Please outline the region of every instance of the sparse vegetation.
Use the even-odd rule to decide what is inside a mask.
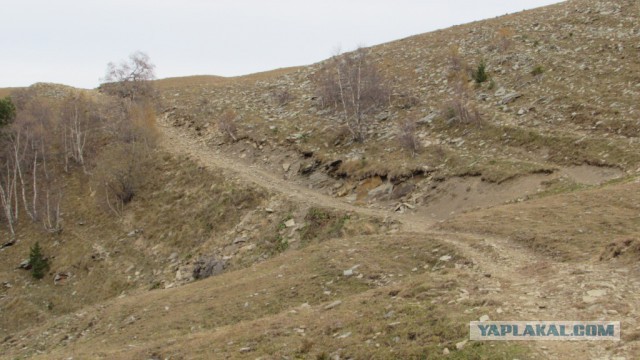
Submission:
[[[542,75],[544,72],[544,68],[540,65],[536,65],[531,71],[531,75],[536,76]]]

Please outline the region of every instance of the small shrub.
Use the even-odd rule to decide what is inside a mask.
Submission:
[[[49,268],[48,260],[43,256],[41,248],[37,241],[34,246],[30,248],[30,252],[29,263],[31,267],[32,276],[36,279],[42,279]]]
[[[488,80],[488,75],[486,72],[486,65],[484,61],[484,60],[479,63],[477,69],[472,72],[472,77],[475,81],[475,82],[479,84],[484,82]]]
[[[412,119],[403,119],[398,122],[399,131],[399,135],[398,139],[401,147],[409,152],[411,156],[415,156],[419,150],[419,146],[420,144],[416,135],[416,130],[417,128],[416,121]]]
[[[454,84],[453,93],[446,106],[444,113],[449,124],[454,123],[471,124],[473,123],[478,124],[481,120],[479,111],[473,104],[471,100],[470,91],[468,88],[467,84],[462,81],[459,81]]]
[[[153,163],[152,154],[144,144],[134,142],[127,144],[117,144],[106,148],[98,158],[97,165],[94,171],[93,181],[95,187],[99,193],[97,200],[105,209],[110,210],[120,217],[125,205],[132,201],[140,187],[147,182],[147,168]]]
[[[532,68],[531,75],[536,76],[538,76],[544,73],[544,69],[541,65],[536,65],[533,69]]]
[[[273,239],[269,241],[269,247],[271,248],[270,253],[273,254],[277,254],[281,253],[285,251],[289,248],[289,241],[282,236],[283,235],[277,234]]]
[[[508,27],[498,29],[497,34],[496,45],[500,52],[505,52],[510,49],[513,45],[513,37],[515,33],[514,30]]]
[[[448,70],[450,75],[454,75],[460,72],[467,71],[468,68],[461,56],[458,47],[451,47],[447,56]]]
[[[279,106],[284,106],[293,100],[293,96],[289,91],[289,90],[285,88],[286,89],[278,89],[273,92],[272,95],[274,99]]]
[[[238,140],[237,133],[237,128],[236,124],[237,116],[236,112],[232,110],[227,110],[222,114],[218,120],[218,128],[221,133],[229,138],[234,142]]]

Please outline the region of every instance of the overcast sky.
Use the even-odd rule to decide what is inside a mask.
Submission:
[[[53,82],[88,88],[96,88],[104,74],[107,62],[123,60],[136,50],[145,51],[154,63],[158,78],[204,74],[234,76],[289,66],[310,64],[331,56],[335,49],[351,50],[359,45],[369,46],[470,21],[484,19],[559,2],[554,0],[245,0],[0,0],[0,87],[25,86],[37,82]]]

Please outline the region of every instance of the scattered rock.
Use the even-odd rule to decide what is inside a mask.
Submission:
[[[341,300],[337,300],[329,304],[324,307],[325,310],[329,310],[334,308],[342,304],[342,302]]]
[[[603,289],[599,289],[597,290],[591,290],[587,291],[587,295],[591,297],[601,297],[607,294],[607,290]]]
[[[16,242],[16,240],[14,239],[9,240],[11,241],[6,242],[1,245],[0,244],[0,249],[3,249],[7,247],[13,246]]]
[[[296,224],[295,220],[294,219],[290,219],[288,220],[284,223],[287,228],[291,228],[295,226]]]
[[[437,118],[439,114],[434,112],[435,113],[430,113],[430,114],[416,121],[417,124],[422,125],[426,124],[430,124]]]
[[[24,260],[18,265],[18,267],[19,269],[28,270],[32,269],[31,268],[30,260],[28,259]]]
[[[343,273],[344,276],[349,277],[353,275],[354,273],[352,269],[347,269],[349,270],[344,270]]]
[[[443,355],[445,355],[445,356],[450,354],[450,350],[449,349],[445,347],[443,351]]]
[[[488,315],[484,315],[480,317],[479,320],[481,322],[485,322],[490,320],[490,317]]]
[[[54,285],[63,285],[67,282],[66,281],[70,276],[70,274],[69,273],[59,272],[57,273],[56,273],[53,280],[54,280]]]
[[[414,184],[404,183],[398,186],[397,186],[392,190],[391,195],[391,199],[399,199],[409,194],[414,191],[416,187]]]
[[[247,238],[243,236],[244,237],[238,237],[235,239],[234,239],[232,244],[236,244],[243,243],[247,242]]]
[[[457,350],[461,350],[464,349],[464,348],[468,342],[468,340],[464,340],[464,341],[459,342],[455,345]]]
[[[519,98],[522,96],[521,94],[516,92],[512,92],[503,97],[500,101],[501,106],[502,105],[505,105],[510,103]]]
[[[283,163],[282,166],[284,171],[287,172],[290,170],[291,164],[289,163]]]
[[[131,231],[126,235],[129,237],[133,237],[143,233],[144,231],[145,230],[138,228],[140,229],[135,229]]]
[[[368,192],[368,196],[372,198],[376,198],[381,197],[387,195],[391,193],[393,189],[393,184],[389,182],[387,182],[373,189]]]
[[[202,258],[194,263],[193,272],[193,279],[203,279],[215,275],[220,274],[224,270],[225,262],[224,260],[220,260],[214,257],[207,258]]]
[[[439,258],[439,261],[447,262],[451,260],[452,258],[452,256],[450,255],[444,255]]]

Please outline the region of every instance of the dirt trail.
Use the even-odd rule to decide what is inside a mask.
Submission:
[[[198,162],[201,166],[212,167],[227,173],[230,177],[251,183],[274,193],[280,193],[296,202],[301,202],[318,206],[382,218],[401,220],[404,224],[409,216],[402,216],[393,212],[382,209],[356,206],[326,195],[321,194],[316,191],[288,181],[277,175],[253,165],[246,165],[239,161],[226,156],[209,148],[202,141],[192,138],[171,126],[163,126],[162,130],[165,136],[161,140],[161,144],[169,151],[189,156]],[[420,222],[419,227],[411,226],[410,230],[414,231],[419,228],[427,228],[436,221],[427,217],[420,219],[416,217],[410,223]]]
[[[160,143],[171,152],[190,156],[203,166],[213,168],[241,181],[249,182],[272,192],[283,194],[293,201],[318,206],[399,221],[404,232],[437,239],[452,245],[473,262],[472,270],[481,273],[493,284],[487,291],[502,302],[499,313],[489,314],[491,318],[506,318],[516,320],[619,320],[627,324],[635,324],[640,302],[636,296],[640,291],[640,282],[629,277],[629,271],[606,264],[594,263],[561,263],[542,256],[529,249],[505,239],[481,235],[438,231],[433,229],[434,219],[414,214],[402,214],[382,209],[358,207],[285,180],[277,175],[254,166],[249,166],[215,151],[202,142],[190,137],[180,130],[169,125],[161,127],[164,135]],[[609,359],[613,355],[625,359],[635,358],[626,354],[639,354],[640,348],[636,342],[632,344],[603,342],[588,343],[582,342],[534,342],[533,347],[540,358],[563,359],[580,355],[586,358],[598,358]],[[631,333],[634,329],[626,329]]]

